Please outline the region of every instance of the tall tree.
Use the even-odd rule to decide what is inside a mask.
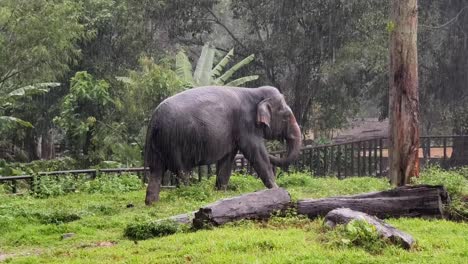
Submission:
[[[75,43],[82,38],[83,26],[79,24],[78,18],[82,7],[74,1],[68,0],[55,1],[49,0],[39,0],[35,1],[23,0],[2,0],[0,6],[0,94],[5,94],[21,86],[39,82],[55,81],[67,71],[80,52]]]
[[[419,106],[418,83],[417,37],[418,14],[417,5],[417,0],[396,0],[392,1],[391,20],[388,27],[391,32],[390,55],[390,89],[389,93],[390,135],[389,160],[390,160],[390,178],[392,183],[399,186],[407,184],[410,178],[419,174]]]

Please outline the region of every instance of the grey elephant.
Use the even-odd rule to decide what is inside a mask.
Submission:
[[[231,173],[231,168],[235,157],[239,150],[249,160],[259,177],[267,188],[276,188],[274,166],[285,166],[294,161],[299,155],[302,142],[300,129],[290,108],[286,103],[283,95],[276,88],[269,86],[254,88],[222,87],[211,86],[190,89],[168,98],[161,103],[154,111],[148,127],[145,148],[145,166],[149,167],[149,180],[147,188],[145,204],[149,205],[159,200],[159,195],[162,176],[167,169],[177,174],[188,171],[196,166],[216,163],[216,188],[221,189],[226,189]],[[286,140],[287,146],[287,154],[283,159],[268,154],[267,150],[264,144],[264,139],[273,139]]]

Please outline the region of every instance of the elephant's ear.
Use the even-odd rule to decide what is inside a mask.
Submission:
[[[270,127],[271,117],[271,109],[270,100],[267,98],[260,102],[257,107],[257,123],[260,124],[264,124],[268,127]]]

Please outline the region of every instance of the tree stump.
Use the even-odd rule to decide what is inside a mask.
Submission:
[[[338,209],[335,209],[331,211],[326,215],[324,220],[325,224],[333,228],[338,224],[346,224],[353,220],[363,220],[372,225],[376,227],[377,232],[385,239],[389,239],[392,243],[400,245],[406,249],[410,249],[414,245],[415,241],[412,236],[386,223],[382,220],[376,217],[367,214],[362,212],[352,210],[348,208],[342,208]]]
[[[274,188],[260,191],[218,201],[212,204],[200,208],[199,211],[195,213],[195,217],[193,221],[193,227],[197,229],[212,225],[213,226],[218,226],[228,222],[244,219],[268,219],[272,213],[279,210],[283,210],[289,207],[291,200],[289,193],[285,189],[279,188]]]
[[[362,194],[351,196],[346,196],[317,199],[311,199],[299,200],[297,204],[298,213],[306,215],[311,218],[322,216],[335,209],[344,207],[374,215],[380,218],[399,217],[427,217],[442,218],[444,215],[444,204],[449,203],[449,198],[444,186],[439,186],[420,185],[416,186],[406,186],[400,187],[387,191]]]

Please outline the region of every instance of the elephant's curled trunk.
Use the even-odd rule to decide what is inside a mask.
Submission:
[[[282,166],[287,166],[296,160],[299,156],[302,144],[302,137],[300,129],[295,118],[293,114],[291,113],[288,126],[288,130],[285,137],[287,145],[287,153],[286,157],[282,158],[277,157],[272,155],[269,156],[270,162],[275,166],[284,167]]]

